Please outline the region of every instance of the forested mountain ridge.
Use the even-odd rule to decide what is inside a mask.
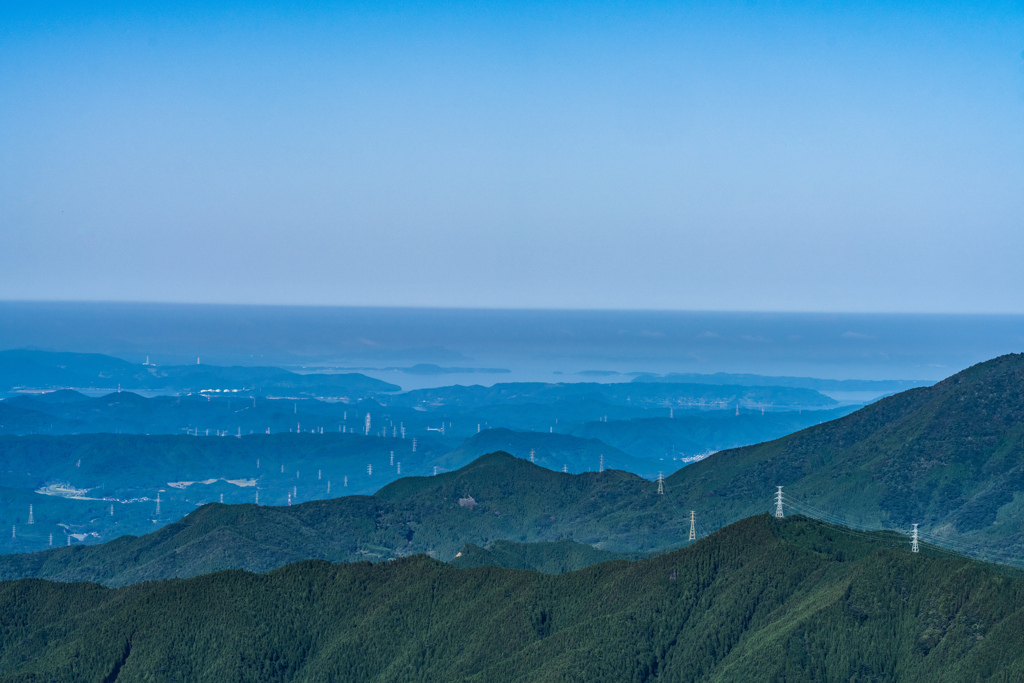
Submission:
[[[770,442],[718,453],[669,477],[667,487],[683,506],[694,506],[712,528],[763,509],[763,493],[781,484],[790,500],[863,526],[907,529],[915,522],[928,534],[1000,551],[1005,559],[1024,561],[1024,497],[1014,495],[1024,489],[1024,354],[1010,354],[974,366],[930,387],[912,389],[878,401],[838,420],[810,428]]]
[[[656,495],[656,484],[635,475],[615,470],[574,475],[551,471],[501,452],[481,457],[457,471],[426,477],[406,477],[384,487],[375,496],[350,496],[281,507],[207,504],[178,521],[142,537],[127,536],[99,545],[62,547],[35,553],[0,556],[0,579],[35,577],[119,585],[151,579],[193,576],[214,570],[234,568],[265,571],[299,559],[316,558],[333,561],[386,560],[423,552],[449,561],[467,542],[483,546],[499,538],[525,542],[572,539],[610,551],[627,552],[665,548],[669,542],[684,543],[687,530],[670,499]],[[676,517],[675,532],[655,533],[655,528]]]
[[[573,540],[607,551],[625,553],[664,551],[687,543],[690,511],[695,511],[698,529],[711,530],[770,508],[775,486],[785,486],[788,506],[870,528],[888,527],[908,531],[911,523],[919,523],[924,536],[960,546],[980,556],[1020,565],[1024,497],[1014,495],[1024,480],[1022,439],[1024,435],[1024,357],[1015,354],[975,366],[933,387],[915,389],[887,398],[848,416],[766,444],[720,452],[665,479],[665,495],[657,495],[657,484],[618,470],[564,475],[500,453],[484,456],[457,471],[430,477],[406,477],[387,485],[372,497],[374,516],[360,522],[365,498],[342,498],[279,508],[247,506],[243,524],[239,513],[199,511],[163,532],[88,548],[58,549],[38,554],[0,557],[0,578],[41,577],[87,579],[114,585],[147,578],[185,576],[220,568],[267,569],[303,557],[350,561],[361,559],[383,560],[423,552],[448,561],[468,542],[480,546],[500,539],[521,542]],[[232,554],[218,551],[217,537],[231,538]],[[139,572],[140,548],[147,548],[145,571]],[[60,562],[50,560],[65,552],[81,553]],[[191,525],[205,519],[201,534]]]
[[[846,680],[865,681],[1017,680],[1024,672],[1024,579],[1017,572],[928,549],[912,554],[904,536],[885,532],[859,535],[806,518],[774,519],[763,514],[734,524],[685,549],[638,562],[608,562],[558,576],[492,567],[460,570],[420,555],[385,563],[337,565],[309,560],[261,575],[229,570],[187,580],[146,583],[120,589],[29,580],[0,583],[0,681],[52,680],[325,681],[709,681]]]

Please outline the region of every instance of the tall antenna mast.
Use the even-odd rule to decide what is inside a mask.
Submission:
[[[919,552],[919,545],[918,524],[913,524],[912,536],[911,547],[911,552],[915,553]]]
[[[691,510],[690,523],[689,537],[688,541],[692,541],[696,540],[695,527],[695,511]]]
[[[783,487],[778,485],[777,492],[775,496],[775,500],[776,506],[774,516],[777,518],[784,518],[782,495]]]
[[[659,472],[658,479],[658,495],[664,495],[663,476],[662,472]]]

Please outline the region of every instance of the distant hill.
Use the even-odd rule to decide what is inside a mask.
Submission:
[[[565,383],[520,383],[498,383],[488,387],[478,385],[443,387],[410,391],[388,398],[389,405],[438,407],[445,406],[467,410],[496,405],[535,404],[545,405],[569,400],[590,399],[613,405],[640,407],[663,406],[666,410],[670,407],[723,407],[772,405],[811,408],[834,407],[838,402],[812,389],[769,386],[733,386],[690,383],[599,383],[587,382]]]
[[[262,576],[232,570],[182,581],[148,583],[114,590],[87,583],[54,583],[32,580],[0,583],[0,680],[351,681],[779,681],[922,681],[1019,680],[1024,673],[1024,579],[1018,573],[929,550],[910,554],[905,537],[892,534],[849,535],[843,529],[804,519],[775,520],[765,515],[743,520],[684,550],[637,562],[607,562],[557,576],[493,567],[458,569],[420,555],[388,563],[339,565],[318,561],[299,562]]]
[[[236,390],[258,395],[279,392],[300,396],[361,397],[374,393],[399,391],[401,387],[357,373],[335,374],[299,374],[272,367],[224,367],[208,365],[156,366],[129,363],[121,359],[98,354],[62,353],[23,350],[0,351],[0,391],[37,390],[55,388],[123,389],[174,392],[197,392],[205,389]]]
[[[918,387],[932,385],[931,381],[917,380],[843,380],[782,376],[768,376],[752,374],[715,373],[711,374],[689,373],[671,373],[663,375],[643,373],[636,376],[632,381],[636,383],[690,383],[714,385],[734,385],[750,387],[780,387],[812,389],[818,391],[833,391],[856,392],[866,391],[879,392],[896,392]]]
[[[560,472],[565,467],[569,473],[599,471],[602,455],[605,469],[619,469],[635,473],[648,478],[655,478],[660,467],[666,467],[655,460],[633,457],[596,439],[579,437],[556,433],[524,432],[501,429],[488,429],[468,439],[459,447],[434,462],[451,470],[464,466],[482,455],[502,451],[523,459],[529,459],[532,450],[537,465]]]
[[[0,536],[0,552],[23,552],[47,548],[52,540],[59,547],[74,533],[73,543],[94,543],[126,534],[141,535],[181,518],[207,502],[246,503],[258,501],[264,505],[282,505],[353,494],[370,494],[401,475],[433,473],[432,461],[447,452],[447,446],[421,439],[414,454],[411,439],[368,437],[357,434],[285,434],[218,437],[120,435],[108,434],[0,437],[0,467],[4,488],[0,489],[0,524],[6,533]],[[27,524],[31,504],[35,524]],[[36,490],[46,490],[53,495],[39,495]],[[159,515],[155,500],[161,498]]]
[[[113,586],[155,578],[187,577],[217,569],[240,568],[261,572],[304,557],[334,561],[385,560],[422,552],[449,561],[469,542],[483,547],[495,539],[522,542],[572,540],[616,553],[663,549],[670,543],[684,544],[689,527],[682,525],[683,514],[667,496],[656,496],[656,484],[632,474],[615,470],[574,475],[554,472],[502,452],[484,456],[452,473],[398,479],[372,496],[350,496],[279,507],[207,504],[178,521],[145,536],[120,538],[98,545],[76,545],[27,554],[0,556],[0,579],[28,577],[94,581]],[[676,531],[663,534],[654,529],[677,517]]]

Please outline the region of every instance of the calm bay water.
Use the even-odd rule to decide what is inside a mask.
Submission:
[[[213,364],[274,364],[301,370],[356,368],[408,388],[457,384],[532,380],[553,381],[628,381],[634,372],[731,372],[844,379],[893,379],[938,380],[977,362],[1005,353],[1024,351],[1024,316],[727,313],[715,312],[502,310],[72,303],[0,302],[0,347],[105,353],[141,363],[147,356],[156,364],[195,363],[197,358]],[[425,367],[414,373],[389,368],[407,368],[420,363],[475,371],[435,374]],[[484,372],[480,369],[500,369],[508,372]]]

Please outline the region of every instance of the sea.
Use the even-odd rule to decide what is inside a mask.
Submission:
[[[411,389],[458,384],[491,384],[516,381],[607,382],[631,381],[639,375],[738,373],[832,379],[937,381],[971,365],[1007,353],[1024,351],[1024,315],[987,315],[710,312],[629,310],[534,310],[282,306],[0,301],[0,348],[100,353],[160,365],[203,363],[223,365],[273,365],[300,372],[361,372]]]

